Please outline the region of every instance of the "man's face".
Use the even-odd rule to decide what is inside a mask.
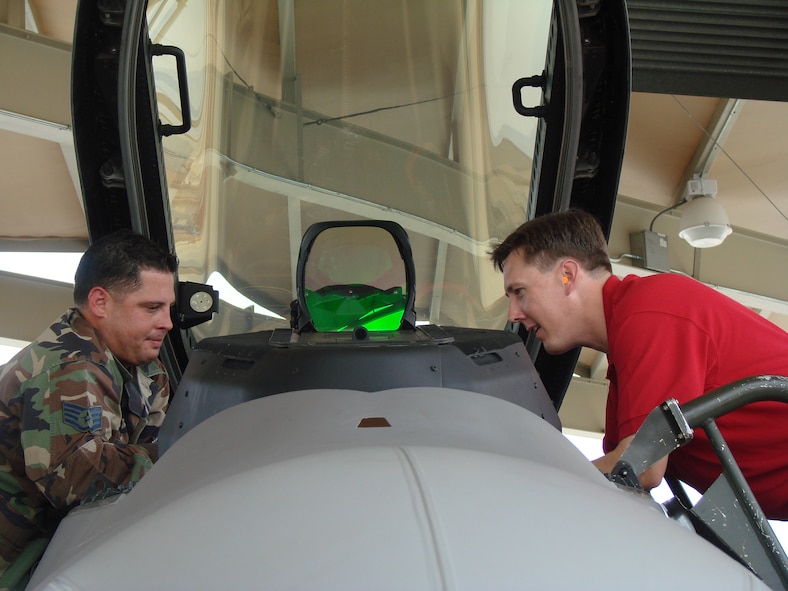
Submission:
[[[172,326],[170,311],[175,299],[173,274],[151,270],[142,270],[140,274],[141,286],[134,292],[108,293],[107,298],[106,314],[100,330],[100,334],[113,354],[124,363],[134,365],[143,365],[157,358],[164,338]]]
[[[503,270],[505,291],[509,300],[509,320],[523,325],[526,330],[534,333],[541,341],[546,351],[552,354],[561,353],[575,346],[568,338],[565,299],[566,290],[562,280],[563,276],[559,265],[546,272],[541,271],[537,266],[526,263],[520,250],[513,251],[505,260]]]

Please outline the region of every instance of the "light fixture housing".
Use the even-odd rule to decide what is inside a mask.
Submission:
[[[708,248],[720,245],[732,231],[726,211],[720,203],[711,195],[700,195],[692,198],[682,212],[679,236],[685,240],[692,246],[696,248]]]

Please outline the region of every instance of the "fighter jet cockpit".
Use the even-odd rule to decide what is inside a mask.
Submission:
[[[435,386],[465,389],[507,400],[533,412],[560,432],[560,421],[555,407],[543,385],[519,336],[513,332],[435,325],[418,319],[414,305],[417,279],[408,233],[397,222],[380,220],[324,221],[312,225],[304,232],[296,267],[296,298],[291,304],[291,327],[206,338],[198,343],[171,405],[159,438],[162,453],[198,424],[217,413],[238,404],[287,391],[330,387],[373,392],[396,387]]]

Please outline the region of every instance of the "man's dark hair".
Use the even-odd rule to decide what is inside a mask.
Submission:
[[[578,261],[587,272],[602,267],[611,273],[612,269],[608,254],[606,240],[599,224],[592,214],[579,210],[569,210],[562,212],[546,214],[524,223],[515,230],[501,243],[496,246],[490,253],[494,265],[502,272],[505,259],[513,252],[520,249],[526,263],[536,265],[541,271],[548,271],[561,257],[570,257]]]
[[[177,257],[145,237],[130,230],[120,230],[103,237],[90,246],[81,258],[75,274],[74,301],[77,308],[87,303],[88,295],[91,289],[98,286],[116,294],[137,289],[141,284],[140,270],[150,270],[175,274],[178,264]]]

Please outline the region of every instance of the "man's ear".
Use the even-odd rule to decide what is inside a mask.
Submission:
[[[559,270],[562,278],[562,282],[565,287],[572,287],[577,279],[580,269],[579,263],[573,259],[564,259],[559,266]]]
[[[107,314],[107,307],[110,297],[106,289],[97,285],[91,289],[87,298],[88,308],[93,315],[98,318],[104,318]]]

